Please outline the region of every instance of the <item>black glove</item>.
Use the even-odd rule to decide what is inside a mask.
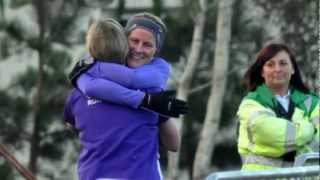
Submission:
[[[76,83],[78,78],[81,74],[85,72],[94,64],[94,60],[93,58],[89,56],[90,57],[85,57],[79,60],[72,69],[68,77],[69,79],[69,80],[74,87],[77,87]]]
[[[164,92],[150,94],[146,94],[140,106],[158,113],[161,115],[169,117],[178,117],[182,114],[186,114],[188,111],[188,107],[186,102],[175,98],[175,91],[162,91]]]

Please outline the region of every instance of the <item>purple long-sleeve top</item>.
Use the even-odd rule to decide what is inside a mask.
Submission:
[[[135,108],[141,99],[135,97],[134,93],[142,92],[143,90],[152,91],[156,89],[161,90],[164,86],[149,85],[156,81],[166,80],[168,71],[168,66],[160,71],[164,72],[153,71],[153,67],[145,65],[141,67],[143,71],[139,68],[135,69],[124,68],[127,72],[120,72],[121,65],[110,64],[109,71],[102,71],[104,63],[96,63],[86,76],[80,76],[79,83],[83,77],[86,77],[93,86],[102,80],[92,77],[102,77],[107,79],[107,72],[114,77],[108,77],[111,80],[105,80],[104,83],[109,82],[103,86],[95,86],[103,89],[107,87],[116,92],[102,96],[108,100],[115,101],[125,97],[129,103],[123,101],[127,106],[111,103],[97,99],[87,97],[77,89],[73,89],[69,94],[64,111],[64,117],[65,121],[73,125],[79,133],[81,148],[78,160],[78,175],[80,180],[89,180],[102,178],[109,179],[123,179],[127,180],[146,179],[160,180],[159,168],[157,164],[158,140],[158,115],[150,111]],[[90,90],[91,85],[85,87],[86,93],[95,92]],[[123,87],[125,86],[136,89],[140,89],[142,91],[134,91]],[[162,63],[152,61],[154,68],[158,68],[157,63]],[[139,78],[143,77],[148,79],[146,81],[140,82]],[[144,83],[150,79],[150,84]],[[98,96],[100,98],[100,92],[96,92]],[[133,94],[128,96],[126,92]],[[136,86],[135,82],[141,85]],[[127,77],[122,79],[118,77]]]
[[[127,106],[137,108],[141,102],[146,92],[158,92],[164,90],[168,78],[169,72],[169,66],[163,59],[159,58],[154,58],[151,62],[147,64],[137,68],[129,68],[125,66],[118,64],[102,62],[97,61],[87,72],[81,75],[77,81],[78,88],[86,95],[90,97],[100,99],[105,101]]]

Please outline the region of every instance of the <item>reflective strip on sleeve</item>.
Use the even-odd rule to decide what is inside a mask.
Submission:
[[[247,130],[249,142],[249,147],[247,148],[252,149],[253,149],[254,144],[253,139],[253,133],[252,131],[253,127],[253,123],[257,117],[264,114],[267,115],[275,116],[275,114],[271,112],[263,110],[259,111],[256,111],[250,114],[248,119],[247,126]]]
[[[319,116],[315,116],[317,117],[313,117],[311,120],[311,123],[316,126],[318,126],[320,123],[320,117]]]
[[[312,97],[311,96],[307,96],[309,97],[304,101],[304,104],[307,110],[307,112],[310,112],[311,110],[312,101]]]
[[[320,146],[319,142],[315,142],[317,141],[314,139],[307,145],[310,149],[312,149],[313,152],[319,152],[320,148],[319,146]]]
[[[284,149],[285,147],[285,152],[289,152],[295,150],[295,142],[296,132],[295,125],[291,122],[287,121],[286,131],[285,138]],[[256,118],[264,114],[266,115],[275,116],[275,114],[271,112],[267,111],[257,111],[253,113],[249,116],[249,117],[247,129],[249,142],[249,149],[252,149],[254,144],[253,139],[253,124]]]
[[[244,164],[256,164],[269,166],[276,167],[283,167],[285,163],[282,159],[278,158],[273,158],[262,156],[252,154],[242,157]],[[286,163],[288,163],[287,161]]]
[[[285,145],[285,152],[290,152],[294,150],[295,150],[295,143],[296,145],[295,141],[296,133],[295,125],[291,122],[287,121],[286,133],[286,137],[284,147]]]

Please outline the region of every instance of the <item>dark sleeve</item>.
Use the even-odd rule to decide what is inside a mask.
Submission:
[[[160,124],[166,122],[168,119],[169,121],[169,117],[164,117],[166,116],[159,115],[159,119],[158,124]]]

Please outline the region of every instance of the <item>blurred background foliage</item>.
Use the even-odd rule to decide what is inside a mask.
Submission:
[[[149,0],[147,4],[135,4],[130,1],[120,0],[93,0],[0,0],[1,15],[0,22],[0,125],[0,142],[8,147],[21,163],[36,173],[39,179],[75,179],[75,169],[76,159],[79,147],[76,136],[67,131],[63,125],[62,116],[64,102],[68,91],[71,87],[66,78],[72,64],[85,53],[84,40],[86,30],[91,20],[106,17],[113,17],[124,24],[130,15],[143,11],[148,11],[160,16],[167,25],[169,30],[162,55],[172,66],[172,72],[168,88],[175,89],[189,55],[195,18],[195,14],[199,11],[199,2],[192,0],[166,1],[158,0]],[[318,59],[319,3],[315,0],[237,0],[233,6],[233,12],[229,67],[227,87],[225,92],[219,129],[223,129],[236,121],[235,114],[241,99],[246,93],[242,80],[243,75],[247,67],[254,61],[257,51],[265,44],[270,41],[278,41],[286,43],[294,52],[301,68],[304,80],[314,92],[319,85],[318,75],[319,63]],[[209,0],[207,16],[203,38],[200,58],[191,86],[193,90],[188,98],[191,111],[185,118],[181,152],[180,169],[188,178],[191,173],[195,152],[206,111],[206,107],[210,89],[211,72],[213,61],[216,38],[217,0]],[[236,147],[236,136],[229,141],[224,141],[217,144],[212,160],[212,169],[221,170],[238,169],[240,165],[240,159]],[[18,179],[19,175],[0,157],[0,179]],[[162,157],[161,161],[165,170],[167,158],[162,150]]]

